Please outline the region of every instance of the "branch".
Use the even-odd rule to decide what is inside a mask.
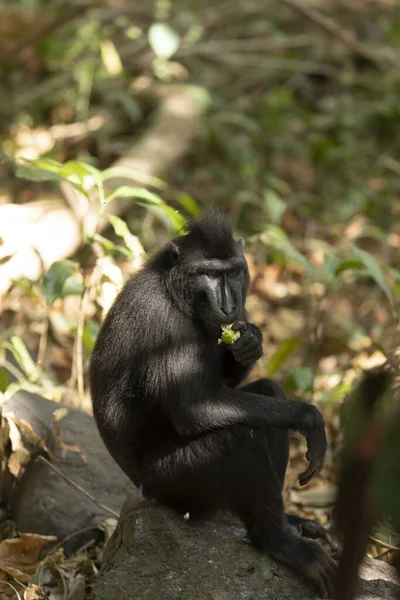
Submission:
[[[119,518],[119,514],[110,508],[100,502],[93,496],[83,488],[60,471],[49,461],[44,457],[40,455],[37,459],[45,464],[52,470],[62,479],[78,491],[97,506],[114,517]]]
[[[362,57],[375,64],[378,68],[383,69],[384,65],[384,61],[390,58],[387,56],[383,57],[379,51],[373,50],[355,38],[353,34],[341,28],[334,20],[323,15],[318,10],[300,3],[296,0],[282,0],[283,4],[317,26],[330,36],[338,39],[353,51]],[[391,60],[392,66],[397,65],[398,61]]]

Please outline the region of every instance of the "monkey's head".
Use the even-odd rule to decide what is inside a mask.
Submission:
[[[205,210],[203,219],[191,223],[183,235],[168,243],[155,258],[158,268],[162,268],[167,288],[173,300],[186,315],[202,320],[208,330],[214,330],[222,324],[230,324],[239,319],[242,313],[249,285],[249,275],[247,263],[244,256],[244,243],[242,239],[237,240],[233,238],[232,229],[227,219],[216,208],[210,207]]]

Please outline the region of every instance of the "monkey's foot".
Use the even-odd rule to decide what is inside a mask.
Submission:
[[[312,520],[303,518],[296,515],[286,515],[287,522],[302,536],[312,539],[317,539],[319,538],[325,541],[330,547],[334,555],[338,557],[341,550],[341,546],[337,539],[325,528],[318,523]]]
[[[316,556],[315,560],[304,565],[304,572],[308,580],[315,582],[323,598],[333,598],[333,582],[336,569],[336,565],[334,562],[324,550],[324,549],[315,542],[308,540],[308,543],[317,546],[316,551]]]
[[[287,527],[278,534],[276,533],[264,541],[262,549],[280,562],[284,563],[302,573],[307,579],[315,584],[318,588],[322,598],[333,597],[333,582],[336,569],[336,564],[318,542],[307,540],[301,537],[291,528]]]

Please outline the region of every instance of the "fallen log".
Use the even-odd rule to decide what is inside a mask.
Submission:
[[[108,225],[108,214],[124,215],[132,206],[132,199],[117,199],[106,206],[104,213],[100,218],[99,214],[101,207],[99,202],[92,202],[88,207],[69,182],[60,184],[60,196],[48,196],[39,200],[20,205],[14,204],[7,204],[0,206],[0,297],[11,287],[13,280],[26,277],[32,280],[38,280],[44,271],[55,261],[64,259],[72,255],[82,243],[84,226],[89,228],[98,221],[97,231],[101,231]],[[189,148],[198,129],[200,118],[207,106],[207,98],[201,89],[185,85],[171,86],[161,86],[157,93],[158,105],[152,125],[137,143],[111,166],[120,167],[143,176],[153,177],[166,174],[173,164],[181,158]],[[105,187],[107,194],[122,185],[132,185],[132,178],[116,177],[106,182]]]

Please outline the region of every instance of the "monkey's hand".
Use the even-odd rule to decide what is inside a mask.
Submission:
[[[240,337],[232,344],[226,345],[233,355],[235,361],[244,366],[250,366],[260,358],[263,354],[262,345],[262,336],[260,330],[255,325],[242,321],[237,321],[232,326],[232,330],[240,332]]]
[[[306,471],[299,475],[299,481],[300,485],[304,485],[310,481],[312,477],[318,473],[323,467],[327,447],[327,443],[325,429],[325,423],[321,414],[315,406],[308,405],[307,410],[302,419],[303,423],[297,430],[306,437],[308,447],[306,457],[310,464]]]

